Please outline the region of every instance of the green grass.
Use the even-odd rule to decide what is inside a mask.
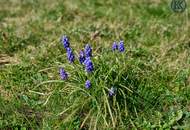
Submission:
[[[153,0],[148,1],[144,0],[140,1],[134,0],[123,1],[119,0],[80,0],[56,0],[53,2],[50,0],[0,0],[0,129],[75,129],[185,129],[190,129],[190,55],[189,51],[190,47],[190,39],[189,6],[184,13],[174,13],[170,8],[170,0],[159,1]],[[95,71],[88,76],[85,72],[83,66],[76,61],[74,65],[67,62],[66,53],[60,42],[60,37],[65,34],[70,37],[71,46],[76,54],[88,42],[92,45],[94,58],[92,60],[95,66]],[[126,51],[122,54],[111,51],[112,42],[120,40],[124,40]],[[69,79],[65,81],[60,80],[59,73],[59,67],[64,67],[69,74]],[[113,86],[117,87],[117,94],[112,98],[108,98],[108,90]],[[85,79],[90,79],[92,83],[92,88],[88,90],[84,88]]]

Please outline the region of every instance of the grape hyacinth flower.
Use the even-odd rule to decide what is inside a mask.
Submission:
[[[61,41],[65,49],[67,49],[70,45],[69,40],[67,36],[62,36]]]
[[[112,46],[112,50],[114,51],[118,49],[118,46],[116,42],[114,42]]]
[[[91,87],[91,83],[90,80],[87,80],[85,83],[85,88],[88,89]]]
[[[92,49],[90,45],[88,44],[86,44],[85,49],[85,53],[86,57],[91,57],[92,55]]]
[[[73,53],[71,48],[69,46],[67,49],[67,57],[70,63],[73,63],[75,58],[74,54]]]
[[[85,55],[83,50],[81,50],[79,54],[79,62],[82,64],[85,60]]]
[[[109,95],[110,97],[115,95],[116,93],[116,88],[112,87],[111,88],[109,91]]]
[[[66,80],[68,78],[68,74],[66,72],[63,68],[59,68],[61,69],[59,70],[60,76],[62,80]]]
[[[86,58],[86,60],[84,62],[85,66],[85,70],[89,73],[93,71],[94,69],[94,67],[92,61],[91,62],[90,57]]]
[[[121,40],[118,47],[119,51],[120,52],[124,52],[125,51],[124,42],[122,41]]]

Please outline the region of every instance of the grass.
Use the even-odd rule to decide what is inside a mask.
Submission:
[[[0,96],[0,129],[90,129],[190,129],[190,57],[190,39],[189,6],[184,13],[174,13],[170,8],[170,0],[158,1],[152,0],[148,1],[142,0],[143,1],[132,0],[127,1],[109,0],[105,1],[91,0],[87,1],[61,0],[57,0],[53,2],[49,0],[0,0]],[[76,61],[74,65],[68,63],[65,51],[63,47],[60,43],[60,37],[65,34],[70,37],[71,45],[76,55],[86,43],[90,43],[93,49],[93,62],[95,66],[95,70],[91,75],[86,75],[82,66]],[[122,54],[111,51],[112,42],[120,40],[124,40],[126,51]],[[60,80],[59,73],[59,67],[64,67],[69,74],[68,81]],[[117,95],[111,98],[108,97],[108,90],[113,86],[117,86]],[[92,83],[92,88],[88,90],[83,86],[86,79],[90,79]]]

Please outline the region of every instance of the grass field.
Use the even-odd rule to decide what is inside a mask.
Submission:
[[[106,129],[110,130],[115,129],[121,130],[132,129],[146,130],[153,129],[173,129],[190,130],[190,22],[189,1],[187,0],[187,7],[184,13],[176,13],[171,10],[170,6],[171,0],[96,0],[0,0],[0,129],[5,130],[16,130],[35,129],[53,130],[58,129],[62,130],[85,129]],[[78,52],[88,43],[92,45],[93,53],[92,61],[94,65],[94,72],[90,74],[85,73],[83,65],[79,64],[77,57]],[[67,59],[66,52],[59,39],[65,34],[70,38],[70,43],[75,55],[75,63],[69,63]],[[124,40],[125,52],[121,53],[112,51],[112,42]],[[63,67],[69,74],[68,80],[61,80],[59,73],[59,67]],[[108,96],[109,89],[113,86],[117,88],[117,93],[111,97]],[[91,82],[91,89],[85,89],[85,82],[88,78]]]

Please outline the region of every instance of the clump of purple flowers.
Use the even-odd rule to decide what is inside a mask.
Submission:
[[[124,42],[122,41],[120,41],[118,45],[115,41],[112,45],[112,49],[113,51],[118,50],[120,52],[124,52],[125,51]]]
[[[62,36],[61,41],[61,42],[63,45],[66,50],[69,46],[70,48],[70,43],[68,37],[66,36]]]
[[[64,69],[62,68],[61,67],[59,71],[61,79],[64,80],[68,79],[68,75]]]
[[[70,63],[73,63],[75,59],[75,57],[71,48],[69,46],[67,49],[67,57]]]
[[[85,56],[87,57],[91,57],[92,55],[92,49],[90,45],[88,44],[86,44],[85,49]]]
[[[85,71],[88,73],[90,73],[94,71],[94,66],[92,60],[91,61],[92,55],[92,47],[88,44],[86,44],[84,50],[81,50],[79,53],[79,57],[78,57],[80,64],[83,64],[85,68]],[[75,59],[75,56],[70,46],[69,38],[67,36],[63,36],[61,39],[61,41],[63,45],[66,50],[67,55],[67,59],[68,59],[70,63],[73,63]],[[123,52],[125,51],[124,42],[122,41],[118,42],[120,43],[114,42],[113,41],[112,50],[114,51],[118,50],[119,52]],[[61,69],[59,70],[61,79],[64,80],[68,79],[68,75],[64,69],[63,68],[59,68]],[[109,90],[109,94],[107,94],[111,97],[115,95],[116,95],[116,90],[118,90],[114,87],[111,87]],[[85,83],[85,87],[86,89],[90,89],[92,85],[90,80],[86,80]]]
[[[79,61],[80,63],[85,65],[85,70],[89,73],[93,71],[94,69],[93,63],[92,62],[90,58],[92,55],[92,49],[90,45],[88,44],[86,44],[84,51],[82,50],[80,51],[79,56]],[[73,52],[71,48],[70,49],[70,45],[69,38],[67,36],[63,36],[62,38],[61,36],[61,42],[66,50],[67,55],[67,59],[68,59],[70,63],[73,63],[75,59],[74,53]],[[63,68],[60,68],[60,75],[61,79],[66,80],[68,77],[68,75]],[[89,89],[91,85],[91,83],[88,79],[85,84],[85,87]]]
[[[91,87],[91,83],[90,80],[86,80],[85,85],[86,89],[89,89]]]

